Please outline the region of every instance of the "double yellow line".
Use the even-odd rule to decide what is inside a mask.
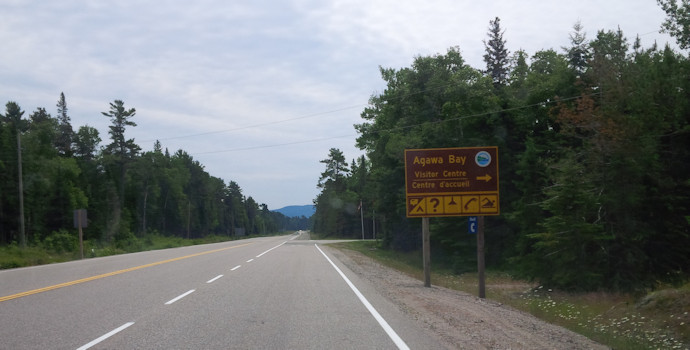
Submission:
[[[245,244],[212,250],[180,257],[156,262],[152,263],[129,268],[94,276],[76,280],[54,285],[6,296],[0,298],[0,302],[6,301],[31,295],[57,289],[78,284],[103,278],[117,275],[145,268],[159,265],[185,259],[222,251],[250,245],[252,243],[247,243]]]

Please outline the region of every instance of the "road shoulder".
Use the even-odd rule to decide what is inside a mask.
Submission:
[[[327,247],[328,251],[362,279],[368,282],[381,294],[398,307],[401,311],[420,325],[426,332],[448,348],[459,349],[506,349],[607,349],[606,347],[578,334],[561,327],[547,323],[533,316],[500,303],[485,299],[481,299],[469,294],[436,286],[425,288],[422,282],[382,265],[358,252],[350,250]]]

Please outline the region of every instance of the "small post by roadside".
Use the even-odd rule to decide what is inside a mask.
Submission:
[[[484,216],[477,216],[477,251],[478,273],[478,294],[479,298],[485,298],[485,266],[484,243]]]
[[[74,212],[74,228],[78,228],[78,232],[80,251],[80,256],[82,260],[84,258],[83,239],[83,233],[82,228],[86,228],[88,226],[87,215],[87,209],[75,209]]]
[[[430,276],[431,271],[430,266],[430,238],[429,217],[424,217],[422,218],[423,252],[423,259],[424,281],[424,287],[431,287]]]

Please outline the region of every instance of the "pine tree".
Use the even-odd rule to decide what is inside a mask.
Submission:
[[[356,226],[358,216],[356,215],[357,205],[360,199],[357,194],[346,188],[351,176],[347,163],[343,154],[339,149],[331,148],[329,152],[329,157],[319,162],[326,164],[326,169],[321,175],[317,185],[321,190],[321,192],[314,201],[316,209],[314,216],[314,230],[325,235],[353,235],[356,231]]]
[[[503,38],[504,30],[501,29],[500,24],[500,18],[496,17],[495,19],[490,21],[488,36],[489,36],[489,41],[484,41],[486,54],[484,56],[484,61],[486,64],[486,73],[491,76],[495,87],[501,86],[505,85],[509,71],[508,67],[509,59],[509,53],[506,47],[506,42]]]
[[[318,183],[319,187],[322,188],[326,186],[330,181],[335,185],[337,189],[342,189],[342,180],[346,173],[347,173],[348,165],[343,154],[339,149],[331,148],[329,152],[329,158],[320,161],[320,163],[326,164],[326,170],[322,173]]]
[[[135,144],[133,139],[126,140],[124,135],[126,126],[136,126],[136,123],[130,120],[136,113],[136,109],[132,108],[127,111],[124,106],[124,102],[120,100],[116,100],[110,104],[110,112],[102,112],[103,115],[111,119],[112,124],[109,128],[109,133],[113,142],[105,147],[104,153],[113,156],[119,168],[119,196],[120,210],[124,205],[124,185],[127,166],[134,158],[140,150],[139,146]]]

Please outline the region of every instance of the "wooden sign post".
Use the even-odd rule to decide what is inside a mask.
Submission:
[[[423,258],[424,280],[424,287],[431,287],[430,275],[431,271],[430,266],[430,240],[429,217],[423,217],[422,220],[422,228],[423,250]]]
[[[485,298],[485,265],[484,242],[484,216],[479,216],[477,222],[478,220],[477,235],[477,253],[478,275],[478,294],[479,298]]]

